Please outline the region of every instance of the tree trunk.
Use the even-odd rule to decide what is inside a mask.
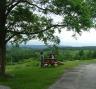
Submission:
[[[6,52],[6,45],[5,41],[6,37],[6,28],[5,30],[6,16],[5,14],[6,10],[6,0],[0,0],[0,75],[4,75],[5,73],[5,66]]]
[[[2,38],[0,33],[0,75],[5,75],[5,66],[6,62],[5,64],[6,58],[6,45],[4,41],[4,36],[2,40],[1,38]],[[2,36],[3,36],[3,35],[2,34]]]

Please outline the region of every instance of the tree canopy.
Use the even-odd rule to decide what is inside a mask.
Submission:
[[[15,38],[14,39],[10,41],[16,42],[20,42],[25,41],[36,38],[35,39],[39,38],[39,39],[44,41],[47,42],[47,40],[48,40],[59,43],[58,37],[54,36],[55,29],[58,28],[59,32],[61,28],[65,28],[65,26],[68,30],[72,30],[75,32],[79,33],[83,30],[87,30],[88,28],[92,27],[93,23],[93,22],[92,18],[95,17],[95,14],[94,12],[96,12],[94,8],[96,3],[95,4],[95,0],[7,0],[7,7],[6,12],[7,18],[6,23],[7,33],[7,37],[6,42],[10,40],[11,38]],[[50,16],[52,15],[59,15],[62,17],[62,21],[57,23],[54,23],[54,19]],[[94,14],[92,14],[93,12]],[[58,17],[57,19],[59,19]]]

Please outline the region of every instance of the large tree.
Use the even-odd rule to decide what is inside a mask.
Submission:
[[[58,37],[54,36],[55,28],[59,28],[58,29],[59,32],[61,28],[65,28],[65,27],[70,30],[72,30],[75,32],[80,33],[82,29],[83,30],[87,30],[86,29],[91,27],[92,25],[92,17],[95,17],[95,13],[94,15],[91,14],[95,12],[95,9],[92,13],[92,8],[94,3],[94,0],[0,0],[0,75],[4,75],[5,73],[6,55],[6,45],[10,40],[13,44],[14,41],[16,43],[25,41],[25,42],[32,39],[36,39],[38,38],[46,43],[48,39],[49,40],[57,43],[59,42]],[[54,20],[51,16],[51,15],[55,16],[56,15],[58,16],[59,14],[62,18],[62,21],[57,23],[56,24]],[[93,3],[89,3],[87,2],[93,2]],[[59,19],[58,17],[57,19]]]

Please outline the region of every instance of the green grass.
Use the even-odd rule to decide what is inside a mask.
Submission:
[[[54,68],[50,67],[51,68],[42,68],[38,67],[38,62],[36,61],[29,61],[19,64],[7,66],[7,73],[12,74],[13,77],[11,78],[5,79],[1,78],[0,81],[0,85],[6,85],[12,88],[13,89],[46,89],[53,83],[63,74],[64,70],[72,68],[80,64],[82,62],[78,61],[69,61],[65,62],[65,64]]]

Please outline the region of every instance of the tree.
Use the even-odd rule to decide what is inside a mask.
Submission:
[[[94,5],[89,5],[91,4],[86,2],[88,1],[87,0],[0,0],[0,75],[4,75],[5,73],[6,55],[6,45],[10,40],[11,44],[15,42],[16,44],[20,42],[26,41],[31,39],[35,39],[39,38],[39,39],[44,41],[46,44],[48,40],[53,41],[58,43],[59,42],[58,37],[54,36],[55,28],[59,28],[58,29],[59,32],[61,28],[65,28],[66,26],[69,30],[73,30],[75,32],[80,33],[82,28],[82,30],[85,30],[91,27],[92,20],[91,19],[92,15],[91,14],[91,10],[90,8]],[[48,15],[50,14],[59,15],[63,17],[62,22],[56,23],[54,23],[53,19]],[[89,0],[88,2],[90,1],[92,0]]]
[[[93,60],[94,59],[96,58],[96,51],[93,51],[92,56]]]
[[[78,58],[79,60],[84,59],[85,54],[84,50],[80,50],[78,53]]]

